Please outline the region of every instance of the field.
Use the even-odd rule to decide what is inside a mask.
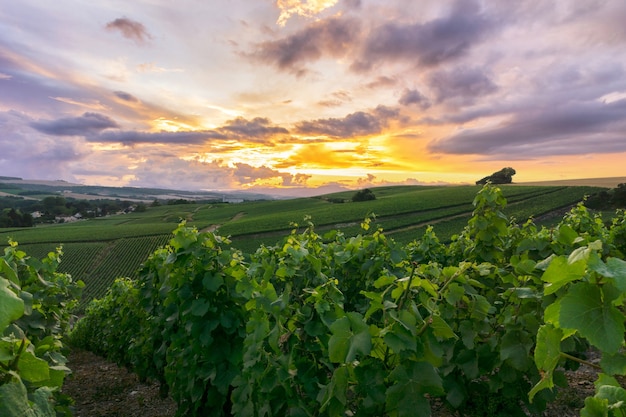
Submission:
[[[138,268],[154,250],[166,244],[175,228],[183,220],[201,230],[210,230],[231,238],[233,246],[245,252],[254,252],[261,244],[272,245],[293,229],[296,223],[302,225],[309,215],[320,235],[330,230],[341,230],[347,237],[358,234],[364,217],[375,215],[374,223],[383,229],[387,235],[404,244],[420,237],[429,224],[443,242],[462,230],[473,210],[472,202],[480,188],[476,186],[429,187],[421,186],[372,188],[377,200],[356,203],[349,201],[355,192],[345,192],[311,198],[271,201],[256,201],[233,204],[226,203],[165,205],[150,207],[143,213],[133,213],[71,223],[24,229],[0,229],[0,245],[6,245],[9,239],[15,240],[28,254],[39,258],[62,244],[64,254],[59,270],[86,282],[84,301],[101,296],[115,278],[121,276],[133,276]],[[601,188],[589,186],[538,186],[517,185],[501,187],[508,202],[506,214],[520,222],[570,207]]]

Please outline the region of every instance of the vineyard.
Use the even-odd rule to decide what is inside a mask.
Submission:
[[[406,244],[424,233],[429,225],[433,226],[439,238],[444,242],[449,242],[452,236],[459,233],[472,214],[472,200],[480,188],[472,186],[444,187],[403,186],[373,188],[377,197],[374,201],[350,203],[353,192],[336,193],[315,198],[304,198],[280,201],[257,201],[238,204],[186,204],[151,207],[145,212],[98,218],[80,222],[23,229],[1,229],[0,234],[0,246],[7,244],[9,238],[17,241],[26,252],[40,258],[62,245],[63,261],[59,266],[59,272],[68,273],[76,280],[82,280],[86,285],[81,306],[95,297],[102,297],[116,277],[133,277],[148,255],[167,243],[179,222],[183,220],[201,230],[219,228],[219,234],[230,237],[232,246],[246,252],[254,252],[261,244],[272,245],[290,233],[293,223],[299,222],[306,216],[310,216],[320,232],[339,230],[346,236],[354,236],[360,233],[360,224],[363,218],[374,214],[374,223],[398,242]],[[601,188],[594,187],[566,187],[511,186],[501,188],[509,203],[505,213],[521,222],[558,209],[570,207]]]
[[[104,298],[92,302],[71,335],[71,344],[89,349],[134,369],[142,377],[160,381],[163,393],[169,393],[177,403],[179,416],[430,416],[431,402],[436,400],[465,416],[516,416],[539,415],[567,382],[564,371],[586,363],[600,369],[593,396],[586,398],[581,417],[626,416],[626,391],[619,382],[626,373],[624,329],[626,293],[626,214],[619,212],[609,225],[579,203],[549,228],[524,219],[524,198],[512,192],[509,206],[502,190],[487,185],[477,192],[466,225],[445,244],[430,226],[419,239],[403,244],[387,236],[370,215],[359,221],[360,232],[353,236],[336,229],[320,232],[307,216],[276,244],[264,245],[249,255],[233,248],[229,239],[181,222],[167,246],[157,250],[146,260],[135,280],[117,279]],[[598,364],[586,360],[589,351],[600,357]],[[560,190],[553,190],[548,200],[558,200]],[[521,223],[509,216],[520,212]]]

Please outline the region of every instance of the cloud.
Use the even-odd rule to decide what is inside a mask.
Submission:
[[[358,136],[366,136],[380,133],[388,124],[391,119],[400,115],[397,110],[382,106],[380,106],[370,112],[359,111],[349,114],[343,118],[335,118],[319,119],[311,121],[304,121],[296,124],[296,131],[301,134],[312,135],[325,135],[337,138],[352,138]]]
[[[136,103],[140,101],[137,98],[130,94],[122,91],[114,91],[114,95],[122,100],[129,102]]]
[[[251,59],[265,63],[275,65],[278,69],[290,71],[301,74],[307,71],[303,68],[305,63],[321,59],[324,55],[337,56],[343,56],[357,37],[360,25],[356,20],[332,18],[320,21],[283,39],[259,43],[255,51],[247,55]]]
[[[73,164],[82,160],[90,154],[89,149],[70,138],[52,137],[34,132],[27,127],[33,121],[22,112],[10,111],[0,113],[0,150],[0,172],[25,178],[48,179],[56,179],[63,178],[69,180],[73,179]]]
[[[482,41],[498,27],[498,23],[493,21],[472,2],[468,1],[458,2],[449,15],[423,23],[404,23],[392,22],[376,27],[370,32],[365,41],[361,55],[351,67],[357,71],[364,71],[369,70],[380,63],[387,63],[391,60],[411,62],[416,62],[421,67],[433,67],[459,58],[467,54],[474,45]]]
[[[116,122],[107,116],[97,113],[86,112],[80,117],[65,118],[49,121],[43,121],[31,122],[30,126],[43,133],[56,136],[83,136],[93,134],[109,128],[118,128],[119,126]]]
[[[366,87],[371,89],[384,88],[393,86],[397,84],[397,80],[393,78],[386,76],[379,76],[373,81],[366,84]]]
[[[285,178],[290,178],[293,176],[287,173],[283,173],[264,166],[256,167],[243,163],[237,163],[233,172],[233,174],[237,179],[240,184],[247,184],[252,183],[258,180],[277,179],[280,179],[283,183]]]
[[[311,17],[319,13],[328,8],[333,7],[339,0],[307,0],[303,1],[299,0],[276,0],[276,5],[281,11],[280,15],[277,21],[277,25],[284,26],[289,18],[294,15],[298,15],[306,17]]]
[[[430,103],[428,99],[424,96],[416,89],[405,89],[402,94],[398,102],[405,106],[413,105],[417,105],[423,109],[430,107]]]
[[[543,107],[526,109],[517,113],[508,120],[497,125],[483,128],[468,129],[429,144],[429,151],[456,154],[506,155],[517,158],[573,154],[613,152],[626,152],[626,99],[606,103],[597,101],[562,103],[557,107],[547,108]]]
[[[333,107],[340,106],[347,102],[351,102],[352,100],[351,96],[349,92],[344,90],[339,90],[331,93],[331,98],[324,100],[318,102],[318,105],[325,107]]]
[[[142,23],[123,17],[125,18],[118,18],[106,24],[105,28],[110,31],[118,31],[126,38],[134,41],[140,44],[144,43],[151,39],[152,37]]]
[[[286,129],[278,126],[272,126],[270,119],[258,117],[251,120],[248,120],[242,117],[239,117],[235,119],[227,121],[226,124],[218,129],[225,137],[252,140],[265,139],[274,135],[287,134],[290,132]]]
[[[163,144],[201,144],[206,142],[211,139],[226,139],[226,135],[213,131],[186,131],[170,132],[166,131],[158,132],[123,131],[120,130],[116,131],[109,131],[94,135],[86,135],[88,141],[93,142],[120,143],[125,145],[158,143]]]
[[[435,92],[435,100],[440,103],[452,101],[456,104],[463,105],[468,105],[472,104],[484,96],[491,94],[497,91],[498,87],[481,69],[477,68],[458,67],[454,69],[437,71],[431,74],[428,79],[429,87]]]

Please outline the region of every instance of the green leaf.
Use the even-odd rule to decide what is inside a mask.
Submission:
[[[580,412],[580,417],[608,417],[608,400],[594,397],[587,397],[585,400],[585,406]]]
[[[20,375],[24,380],[35,383],[45,381],[50,378],[49,369],[49,365],[45,360],[38,358],[30,352],[26,350],[21,355],[19,359],[18,366],[20,373]]]
[[[192,302],[191,310],[191,314],[195,316],[199,316],[200,317],[205,315],[208,311],[210,307],[210,303],[206,300],[202,299],[197,299]]]
[[[589,262],[589,269],[604,277],[612,280],[614,284],[620,291],[625,292],[626,290],[626,261],[618,258],[608,258],[605,264],[597,255],[592,262]]]
[[[537,334],[534,356],[535,362],[538,368],[544,371],[553,371],[557,365],[561,354],[560,345],[563,335],[563,331],[548,324],[540,327]]]
[[[54,403],[51,400],[53,396],[53,392],[51,388],[47,387],[41,387],[36,390],[31,396],[33,403],[33,408],[37,417],[56,417],[56,412],[53,406]]]
[[[547,295],[554,293],[563,286],[570,282],[580,279],[584,276],[586,267],[586,261],[582,259],[571,264],[563,255],[552,259],[550,264],[542,276],[542,280],[546,283],[544,290],[544,294]]]
[[[613,405],[619,403],[626,404],[626,391],[621,387],[614,386],[610,385],[603,385],[598,388],[596,396],[598,398],[608,399],[609,405]]]
[[[614,375],[626,375],[626,356],[622,353],[615,354],[607,354],[603,355],[601,359],[600,364],[604,372]]]
[[[359,313],[351,312],[335,321],[330,327],[332,334],[328,343],[329,355],[330,362],[339,363],[349,363],[355,360],[358,354],[365,356],[370,353],[372,345],[369,331],[369,327],[364,321],[362,316]]]
[[[624,340],[624,315],[617,309],[604,299],[601,288],[587,283],[579,283],[572,286],[569,291],[561,300],[561,308],[559,320],[561,327],[575,329],[593,345],[606,352],[612,354],[617,353]]]
[[[500,356],[503,361],[508,361],[513,368],[523,371],[527,370],[530,364],[530,359],[529,354],[533,344],[532,340],[527,332],[519,330],[513,330],[506,333],[501,339],[500,352]]]
[[[341,366],[335,370],[329,384],[321,389],[318,396],[318,402],[320,402],[320,413],[327,410],[329,416],[343,416],[343,414],[347,400],[346,393],[348,386],[348,368],[345,366]]]
[[[218,273],[207,272],[202,282],[204,287],[205,288],[210,291],[213,292],[217,291],[224,282],[222,275]]]
[[[9,383],[0,386],[0,415],[4,417],[36,417],[35,412],[30,408],[26,389],[22,382],[18,380],[14,380]]]
[[[532,403],[535,395],[540,391],[544,389],[551,389],[554,387],[553,372],[557,365],[561,355],[560,346],[561,340],[563,336],[563,331],[548,324],[540,327],[537,334],[536,345],[534,354],[535,362],[538,369],[542,371],[542,378],[532,389],[529,393],[529,398]]]
[[[452,329],[445,320],[444,320],[439,316],[433,315],[429,317],[433,320],[430,326],[433,330],[434,335],[438,338],[443,339],[458,338]]]
[[[388,388],[386,392],[386,410],[391,415],[396,415],[399,417],[428,416],[432,415],[429,403],[424,395],[429,394],[432,396],[442,395],[444,392],[441,379],[436,370],[432,365],[426,362],[411,362],[398,365],[390,374],[389,378],[393,385]]]
[[[558,232],[558,236],[557,238],[558,242],[568,246],[572,246],[575,240],[578,236],[577,232],[573,228],[568,225],[564,224],[559,227]]]
[[[5,258],[0,258],[0,272],[4,274],[7,279],[17,285],[21,284],[20,283],[19,279],[16,272],[8,263]]]
[[[6,278],[0,277],[0,335],[8,325],[15,320],[19,319],[24,313],[24,301],[16,295],[9,287],[9,282]]]

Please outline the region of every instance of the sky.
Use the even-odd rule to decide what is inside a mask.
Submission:
[[[626,3],[622,0],[485,1],[461,0],[89,0],[3,0],[0,9],[0,175],[34,179],[62,180],[89,185],[158,187],[191,190],[252,190],[297,195],[388,185],[470,183],[510,165],[517,171],[514,182],[626,176]]]

